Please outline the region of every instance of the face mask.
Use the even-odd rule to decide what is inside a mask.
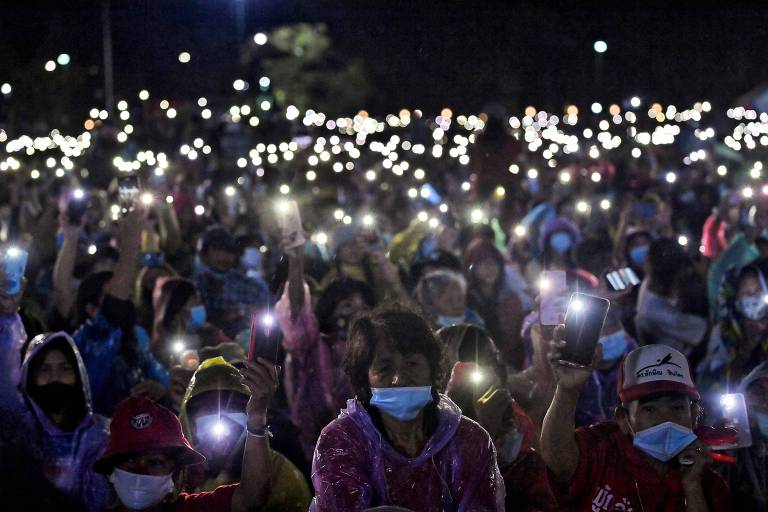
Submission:
[[[461,324],[465,323],[465,316],[463,315],[458,316],[438,315],[436,322],[439,327],[445,327],[453,325]]]
[[[745,318],[752,320],[759,320],[765,317],[768,312],[768,302],[766,302],[766,296],[762,293],[744,297],[736,300],[736,308]]]
[[[502,466],[507,466],[513,463],[517,458],[520,452],[524,438],[523,434],[516,430],[515,430],[506,434],[503,441],[498,449],[499,464]]]
[[[618,359],[623,356],[626,350],[627,344],[626,336],[623,330],[621,330],[614,333],[604,336],[599,339],[599,342],[602,347],[603,353],[603,361],[613,361]]]
[[[190,316],[187,323],[187,327],[192,330],[195,330],[201,327],[206,323],[207,317],[206,311],[204,305],[200,305],[190,308]]]
[[[549,245],[552,249],[559,254],[563,254],[567,252],[571,247],[573,242],[570,234],[564,233],[556,233],[550,237]]]
[[[247,414],[238,412],[220,412],[222,413],[201,416],[197,417],[195,421],[196,430],[195,435],[199,442],[204,447],[204,451],[211,455],[229,455],[231,450],[240,443],[245,436],[247,421]]]
[[[421,252],[422,256],[426,257],[433,253],[438,247],[438,243],[437,239],[429,237],[423,240],[421,248]]]
[[[431,386],[425,386],[421,387],[402,387],[380,388],[371,388],[372,396],[370,404],[376,407],[383,412],[401,421],[410,421],[417,417],[420,411],[428,404],[433,401],[431,390]]]
[[[755,417],[760,433],[763,437],[763,438],[768,439],[768,414],[762,413],[755,413]]]
[[[697,437],[692,430],[672,422],[666,422],[644,430],[635,433],[633,443],[636,447],[648,455],[662,462],[667,462],[678,454],[697,439]]]
[[[245,249],[245,250],[241,258],[241,264],[244,268],[249,269],[258,269],[261,267],[262,255],[261,251],[257,248],[253,247],[249,247]]]
[[[649,250],[649,246],[645,245],[633,247],[630,251],[629,257],[632,264],[639,268],[644,267],[647,256]]]
[[[60,412],[72,407],[82,400],[82,390],[76,385],[71,385],[58,382],[54,382],[38,387],[30,388],[29,395],[37,404],[44,411],[48,413],[55,412]]]
[[[163,476],[155,476],[135,474],[115,468],[109,478],[122,504],[130,510],[141,510],[152,507],[160,503],[173,489],[174,484],[171,474]]]
[[[155,252],[153,253],[144,253],[142,256],[142,262],[144,266],[151,268],[156,268],[164,266],[164,257],[163,253]]]

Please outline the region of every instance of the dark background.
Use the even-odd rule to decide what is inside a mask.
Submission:
[[[112,0],[112,16],[116,97],[146,88],[154,94],[171,97],[210,94],[230,88],[238,68],[238,12],[244,12],[244,39],[286,23],[305,21],[327,23],[335,51],[365,62],[374,91],[369,104],[359,106],[377,114],[411,106],[433,111],[447,105],[465,111],[476,111],[494,100],[513,110],[532,104],[540,108],[557,109],[570,102],[585,106],[595,100],[617,102],[631,95],[684,105],[707,99],[721,109],[766,80],[768,36],[765,15],[768,9],[732,2],[676,2],[674,7],[652,2],[491,2],[431,2],[384,0]],[[87,100],[97,106],[100,91],[102,54],[101,2],[95,0],[53,1],[3,1],[0,7],[0,83],[32,66],[37,74],[46,61],[65,51],[72,56],[71,77]],[[608,42],[608,52],[602,55],[601,79],[592,45],[597,38]],[[181,51],[190,51],[194,61],[183,67],[176,58]],[[36,91],[20,91],[14,82],[16,97]],[[36,90],[34,82],[23,87]]]

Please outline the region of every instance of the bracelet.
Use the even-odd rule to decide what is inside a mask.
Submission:
[[[267,437],[270,438],[274,437],[268,425],[264,425],[264,426],[254,431],[253,431],[248,428],[246,428],[248,435],[252,437],[263,438]]]

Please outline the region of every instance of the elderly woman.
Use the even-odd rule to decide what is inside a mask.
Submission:
[[[462,415],[459,409],[451,400],[437,393],[442,377],[440,344],[425,321],[415,313],[392,310],[381,310],[364,316],[354,322],[349,334],[345,368],[356,394],[339,417],[322,431],[314,456],[312,478],[316,493],[313,511],[359,511],[378,506],[397,506],[422,512],[453,511],[504,511],[504,484],[498,468],[492,439],[478,424]]]
[[[445,269],[430,272],[421,277],[415,291],[415,296],[434,327],[440,328],[458,324],[469,323],[483,326],[483,322],[477,313],[467,307],[467,284],[463,274]]]

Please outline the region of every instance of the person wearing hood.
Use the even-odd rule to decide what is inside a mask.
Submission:
[[[768,362],[764,362],[759,365],[742,380],[737,390],[745,395],[750,424],[752,443],[750,447],[737,450],[737,464],[725,468],[725,475],[730,484],[734,499],[734,506],[736,510],[768,510]]]
[[[494,441],[499,467],[504,479],[507,510],[538,512],[556,511],[554,497],[549,487],[544,463],[535,448],[537,441],[537,432],[530,418],[512,398],[507,388],[507,377],[506,368],[493,341],[483,329],[469,324],[441,328],[436,335],[444,344],[446,367],[450,376],[445,392],[460,408],[463,415],[478,422],[487,430]]]
[[[236,483],[241,472],[247,420],[246,407],[251,391],[242,383],[238,370],[221,357],[204,360],[196,371],[185,394],[179,415],[185,437],[191,441],[193,447],[206,457],[205,464],[190,467],[182,473],[181,487],[190,492],[211,491],[221,485]],[[271,450],[271,491],[265,508],[288,512],[307,511],[311,498],[310,490],[304,477],[296,467],[280,453]]]
[[[615,422],[604,422],[574,430],[575,413],[581,391],[593,373],[595,363],[602,358],[600,345],[596,350],[591,367],[578,368],[562,364],[563,333],[561,325],[556,331],[556,340],[551,342],[549,356],[557,384],[556,392],[542,426],[541,452],[549,470],[550,483],[562,509],[585,512],[622,510],[679,512],[726,512],[732,509],[731,496],[725,481],[710,468],[711,458],[708,449],[695,434],[701,412],[700,396],[692,380],[688,362],[683,354],[665,345],[654,344],[643,346],[629,353],[622,361],[617,379],[618,405],[614,412]]]
[[[768,274],[768,260],[762,258],[740,269],[730,272],[722,286],[720,300],[721,307],[720,320],[713,328],[709,339],[706,358],[698,365],[699,384],[703,389],[713,392],[720,392],[733,387],[748,373],[765,359],[768,352],[768,303],[764,300],[768,293],[768,285],[766,281]]]
[[[94,464],[94,470],[108,476],[119,500],[114,510],[121,512],[135,511],[148,512],[242,512],[262,509],[270,493],[270,477],[272,473],[272,455],[269,447],[270,429],[266,422],[268,405],[278,385],[277,368],[263,359],[253,362],[246,362],[241,372],[243,384],[250,390],[250,397],[246,404],[245,439],[239,484],[221,485],[209,492],[188,493],[180,490],[179,485],[182,472],[190,466],[205,463],[206,459],[201,453],[193,449],[183,433],[180,421],[170,410],[142,396],[130,397],[119,404],[111,421],[109,443],[106,451]]]
[[[0,379],[0,406],[9,409],[14,409],[19,404],[16,389],[20,380],[21,354],[23,346],[27,340],[27,335],[19,312],[21,299],[24,291],[23,282],[21,288],[15,295],[9,295],[4,288],[0,290],[0,367],[2,375]],[[7,279],[4,273],[0,269],[0,283],[5,283]]]
[[[345,369],[355,391],[356,398],[350,399],[339,417],[324,429],[318,441],[313,461],[312,481],[317,495],[310,510],[317,512],[334,511],[361,511],[371,507],[394,506],[425,512],[450,511],[504,511],[504,483],[498,468],[493,443],[489,435],[480,425],[461,415],[460,409],[447,397],[438,393],[442,382],[442,348],[426,321],[415,313],[396,310],[380,310],[360,317],[352,324],[345,361]]]
[[[373,290],[364,282],[346,278],[333,281],[321,293],[313,310],[309,287],[305,281],[303,253],[301,248],[288,250],[289,266],[289,278],[282,295],[275,307],[274,316],[282,333],[282,344],[287,354],[285,365],[284,384],[292,421],[300,431],[300,441],[307,460],[311,460],[317,439],[323,427],[329,423],[352,395],[352,391],[342,367],[350,321],[359,312],[372,308],[376,302]]]
[[[240,250],[234,238],[223,226],[212,226],[201,237],[199,245],[199,254],[193,279],[201,298],[210,322],[223,330],[228,337],[235,338],[239,332],[250,329],[250,319],[243,311],[255,308],[265,308],[270,304],[271,298],[267,285],[262,279],[248,276],[239,268]]]
[[[72,336],[85,363],[93,395],[93,410],[101,415],[111,416],[117,403],[128,396],[134,387],[148,380],[156,381],[158,386],[168,386],[168,372],[152,355],[149,348],[149,334],[137,325],[136,308],[131,298],[138,268],[143,212],[138,205],[121,220],[120,255],[114,272],[102,272],[90,275],[79,286],[76,302],[78,321],[80,326]]]
[[[42,450],[45,464],[44,473],[53,486],[92,512],[98,512],[111,501],[112,495],[109,484],[105,477],[93,471],[92,466],[108,444],[107,419],[93,412],[88,375],[79,352],[73,340],[66,333],[50,333],[35,337],[28,347],[21,370],[20,388],[28,411],[27,423],[34,431]]]
[[[573,247],[581,240],[579,227],[566,217],[559,216],[551,218],[544,223],[540,230],[538,244],[540,252],[538,259],[529,262],[524,272],[528,282],[536,282],[541,270],[570,270],[574,268],[574,262],[571,255]]]
[[[520,336],[523,319],[533,309],[534,305],[525,280],[513,266],[509,265],[495,245],[487,241],[477,239],[469,244],[464,256],[465,272],[468,282],[468,306],[482,317],[489,332],[502,351],[506,360],[518,369],[522,367],[525,355]]]
[[[484,322],[477,313],[467,306],[467,281],[461,273],[448,270],[436,270],[422,276],[414,291],[417,301],[434,327],[439,328],[458,324],[469,323],[484,326]]]

